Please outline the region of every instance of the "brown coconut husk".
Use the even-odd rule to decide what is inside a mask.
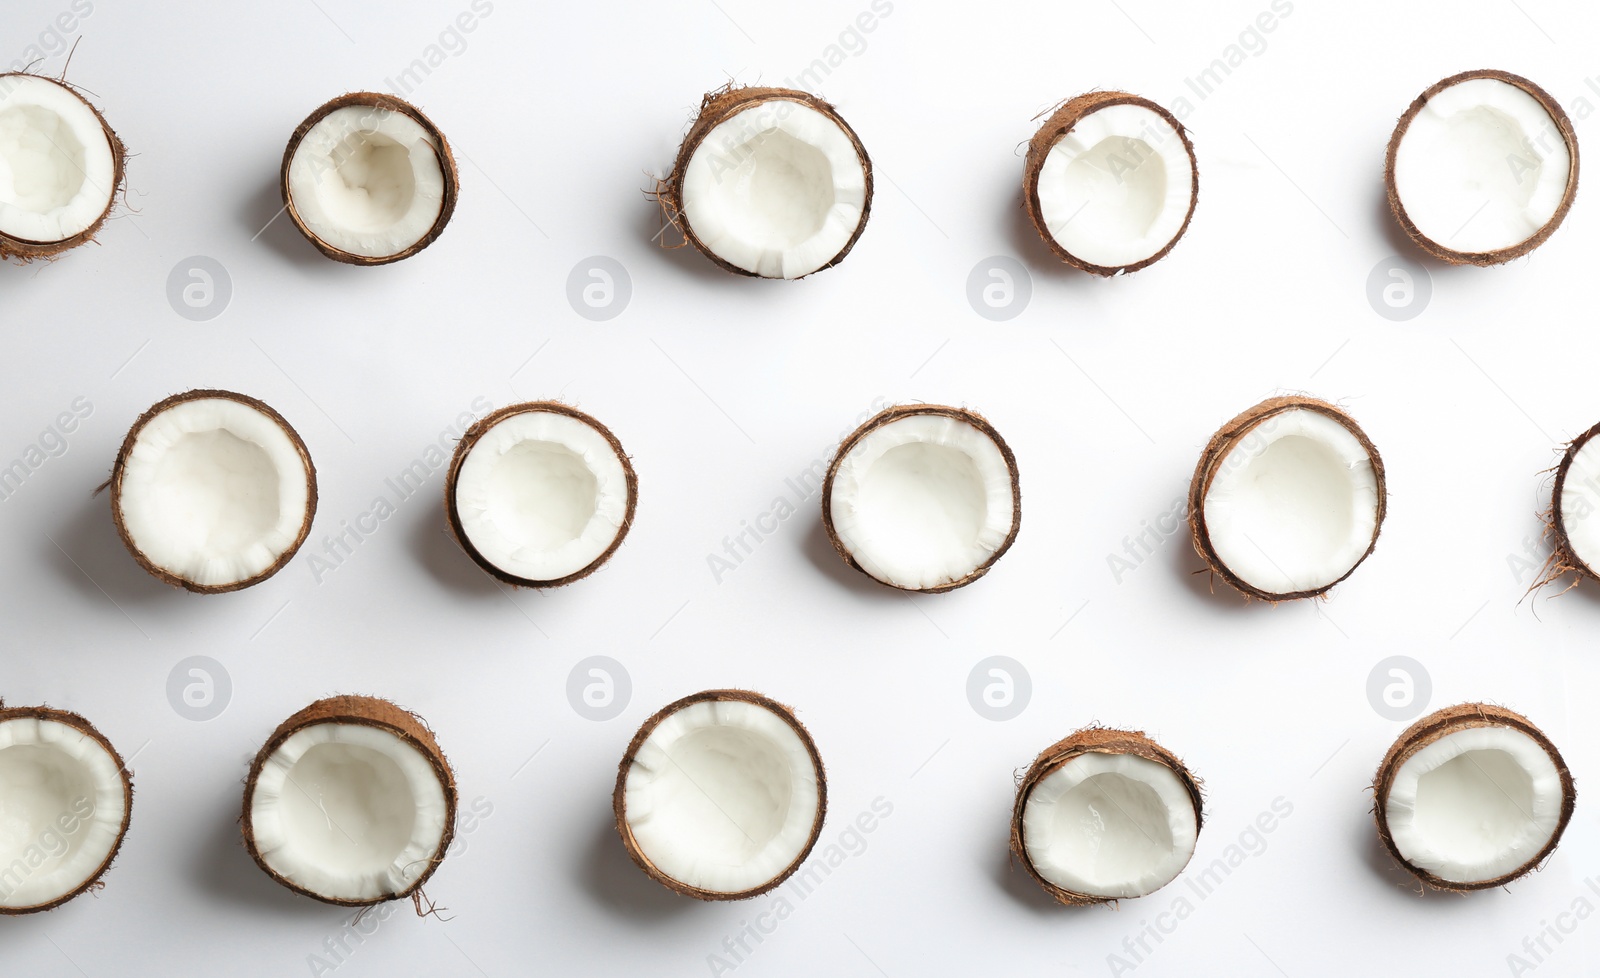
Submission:
[[[982,416],[971,410],[943,405],[918,404],[889,407],[867,420],[847,437],[837,449],[827,471],[822,490],[822,518],[827,535],[834,549],[848,565],[871,579],[887,586],[919,593],[943,593],[965,586],[984,576],[990,569],[1012,546],[1020,529],[1021,508],[1019,472],[1014,454],[995,428]],[[918,415],[935,415],[954,419],[970,425],[986,435],[996,445],[1007,465],[1012,490],[1013,520],[1006,539],[985,562],[958,580],[928,588],[904,588],[882,581],[868,573],[855,559],[836,532],[833,521],[831,504],[832,488],[838,468],[848,453],[865,437],[876,429],[905,418]]]
[[[470,426],[458,442],[447,473],[445,488],[445,503],[447,524],[453,537],[469,557],[483,570],[501,582],[517,587],[550,588],[566,585],[588,577],[610,560],[630,531],[635,515],[637,499],[637,477],[629,457],[614,434],[594,417],[560,402],[538,401],[508,405],[492,412]],[[604,552],[579,571],[557,579],[543,581],[517,577],[494,565],[473,545],[463,527],[457,507],[456,494],[460,468],[480,438],[501,421],[516,415],[539,412],[564,415],[585,423],[605,438],[623,468],[628,497],[624,516],[613,540]]]
[[[705,901],[730,901],[747,899],[769,892],[779,886],[797,871],[814,847],[820,835],[827,811],[827,786],[823,762],[810,734],[797,718],[792,708],[756,692],[736,689],[713,689],[686,696],[663,707],[644,722],[630,742],[619,764],[613,795],[613,810],[617,831],[630,858],[648,876],[675,893]],[[678,880],[661,871],[642,850],[632,832],[626,813],[625,794],[627,776],[641,747],[664,719],[690,706],[707,701],[728,701],[748,703],[767,709],[793,729],[807,750],[816,771],[819,797],[818,808],[808,840],[793,862],[780,873],[758,886],[742,891],[728,893],[701,889]]]
[[[426,913],[421,908],[421,889],[442,862],[454,837],[457,814],[457,788],[452,769],[425,720],[385,699],[362,695],[338,695],[313,702],[281,723],[256,755],[246,779],[240,822],[244,845],[263,872],[288,889],[323,902],[343,906],[359,907],[412,897],[420,915],[433,912],[432,904]],[[425,870],[404,890],[367,900],[352,900],[326,896],[303,887],[271,869],[257,846],[251,816],[253,795],[264,765],[288,738],[304,728],[326,723],[366,726],[387,731],[421,752],[429,761],[443,789],[446,804],[445,831]]]
[[[125,200],[125,175],[128,153],[124,144],[95,105],[86,98],[83,90],[61,79],[32,74],[28,72],[0,72],[0,87],[4,86],[7,80],[21,77],[36,79],[60,86],[85,105],[99,123],[108,142],[113,162],[113,185],[110,190],[105,208],[95,222],[78,234],[57,241],[41,242],[18,238],[0,232],[0,261],[14,260],[25,263],[38,259],[51,259],[71,249],[93,240],[102,229],[121,197]]]
[[[1416,98],[1401,116],[1389,141],[1385,158],[1384,179],[1387,199],[1394,217],[1409,238],[1426,253],[1449,264],[1494,265],[1526,255],[1549,238],[1564,220],[1574,201],[1579,177],[1579,146],[1571,120],[1554,98],[1529,79],[1507,72],[1490,68],[1459,73],[1437,82]],[[1445,89],[1472,79],[1492,79],[1515,86],[1534,98],[1554,121],[1568,151],[1571,163],[1567,183],[1560,204],[1551,219],[1531,236],[1520,243],[1496,251],[1474,253],[1454,250],[1428,237],[1418,229],[1406,211],[1396,185],[1395,169],[1398,147],[1413,121],[1429,100]]]
[[[716,265],[728,272],[751,277],[763,277],[756,273],[732,264],[714,253],[695,233],[683,211],[683,180],[692,156],[712,130],[735,115],[759,103],[770,101],[791,101],[817,111],[836,124],[849,139],[861,164],[865,181],[865,198],[860,219],[850,239],[828,262],[807,275],[832,267],[845,259],[860,237],[870,216],[874,183],[872,163],[860,139],[832,104],[806,92],[778,87],[752,86],[735,87],[732,83],[704,95],[699,112],[682,142],[669,175],[658,181],[650,193],[661,207],[665,222],[681,234],[685,243],[692,245]]]
[[[166,583],[195,593],[214,594],[240,590],[270,578],[288,564],[308,536],[318,504],[315,466],[303,441],[294,428],[277,411],[258,399],[235,392],[209,389],[196,389],[161,400],[140,415],[128,432],[114,461],[111,478],[100,489],[110,487],[112,517],[120,538],[132,556],[148,573]],[[126,462],[141,431],[156,416],[181,403],[207,398],[222,398],[242,403],[267,416],[279,426],[293,443],[304,466],[308,495],[307,507],[299,533],[294,542],[270,567],[251,578],[223,585],[203,585],[183,578],[155,564],[138,548],[127,530],[121,508],[122,486]]]
[[[1143,732],[1100,727],[1090,727],[1078,731],[1046,748],[1040,753],[1018,784],[1011,823],[1010,842],[1011,852],[1031,878],[1060,903],[1077,906],[1116,903],[1117,899],[1065,889],[1047,880],[1040,874],[1029,856],[1024,835],[1024,813],[1031,791],[1047,777],[1085,753],[1131,754],[1162,765],[1173,771],[1188,792],[1192,801],[1198,831],[1203,824],[1202,782],[1190,772],[1178,757],[1149,738]]]
[[[1023,187],[1024,207],[1035,230],[1046,247],[1062,261],[1085,272],[1105,276],[1137,271],[1165,257],[1186,232],[1198,201],[1198,164],[1193,145],[1184,126],[1165,108],[1146,98],[1120,91],[1097,91],[1083,94],[1068,100],[1050,115],[1030,140],[1025,160]],[[1182,224],[1169,242],[1158,252],[1142,261],[1120,266],[1102,266],[1082,259],[1067,251],[1050,233],[1043,214],[1038,192],[1038,184],[1043,165],[1051,149],[1085,117],[1100,110],[1119,104],[1136,105],[1156,113],[1177,133],[1191,162],[1191,188],[1190,205]]]
[[[1574,587],[1583,579],[1600,580],[1600,574],[1577,555],[1564,521],[1561,503],[1570,469],[1577,455],[1590,440],[1600,433],[1600,424],[1596,424],[1568,443],[1556,471],[1549,508],[1539,516],[1546,525],[1546,534],[1552,540],[1552,550],[1541,569],[1540,575],[1528,589],[1530,594],[1570,575],[1574,575],[1573,581],[1561,593]]]
[[[1352,418],[1333,404],[1311,397],[1293,395],[1270,398],[1239,414],[1215,433],[1201,454],[1191,481],[1188,504],[1193,546],[1210,570],[1245,595],[1273,602],[1320,596],[1345,579],[1373,552],[1386,514],[1386,486],[1384,465],[1376,447]],[[1282,593],[1264,591],[1243,580],[1223,563],[1212,545],[1206,523],[1204,501],[1220,465],[1234,447],[1260,425],[1275,416],[1296,409],[1311,410],[1332,418],[1353,435],[1370,457],[1376,482],[1377,510],[1372,538],[1367,549],[1345,574],[1333,582],[1318,588]]]
[[[130,824],[133,798],[132,774],[127,768],[124,760],[105,736],[98,731],[90,722],[79,714],[43,706],[6,708],[0,699],[0,724],[15,720],[32,719],[58,722],[71,727],[97,742],[117,764],[123,791],[124,812],[115,840],[101,864],[71,891],[53,900],[26,907],[0,907],[0,915],[15,916],[51,910],[90,890],[97,891],[104,886],[102,878],[118,855]]]
[[[1422,718],[1406,729],[1388,750],[1377,771],[1372,788],[1375,798],[1373,812],[1380,838],[1385,848],[1398,863],[1429,887],[1440,890],[1467,892],[1501,886],[1525,875],[1539,866],[1556,847],[1574,812],[1576,793],[1575,785],[1562,756],[1546,735],[1527,718],[1506,708],[1484,703],[1466,703],[1441,709]],[[1403,764],[1420,750],[1450,734],[1477,727],[1509,727],[1530,736],[1545,752],[1559,773],[1563,794],[1561,814],[1556,829],[1548,843],[1519,868],[1496,878],[1467,883],[1445,880],[1407,861],[1394,843],[1387,821],[1386,807],[1394,779]]]
[[[355,92],[339,96],[319,107],[295,129],[286,147],[280,170],[280,191],[286,212],[300,232],[328,258],[347,264],[369,266],[388,264],[408,258],[423,250],[441,235],[452,215],[458,198],[459,173],[452,151],[442,131],[423,113],[409,102],[388,94],[368,92]],[[374,257],[352,254],[333,246],[316,235],[301,218],[292,198],[289,182],[290,165],[302,140],[310,129],[332,112],[350,106],[364,106],[403,114],[418,123],[430,137],[443,175],[444,187],[440,212],[432,228],[417,241],[402,251],[391,255]]]

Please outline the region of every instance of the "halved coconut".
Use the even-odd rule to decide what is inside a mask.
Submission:
[[[670,174],[659,182],[655,193],[669,222],[714,263],[733,273],[769,278],[797,279],[842,261],[860,237],[870,212],[873,185],[871,161],[856,134],[829,103],[804,92],[779,87],[728,87],[705,95],[699,114],[682,143]]]
[[[966,409],[935,405],[889,407],[861,425],[840,445],[826,475],[822,493],[822,520],[835,550],[852,567],[885,584],[910,591],[945,592],[982,577],[1013,543],[1020,527],[1020,484],[1015,457],[997,431],[981,416]]]
[[[0,74],[0,260],[49,258],[91,240],[107,219],[123,186],[126,148],[97,109],[72,86],[59,80],[15,72]]]
[[[759,694],[740,690],[707,690],[673,702],[645,721],[630,743],[620,764],[612,802],[617,828],[629,855],[646,874],[677,893],[703,900],[742,900],[770,891],[794,873],[815,845],[826,813],[826,782],[821,758],[812,739],[790,708]]]
[[[316,473],[303,440],[282,416],[258,399],[225,390],[194,390],[159,401],[136,420],[117,455],[110,481],[112,514],[119,533],[132,555],[149,573],[166,582],[201,594],[239,590],[271,577],[290,561],[309,533],[317,502]]]
[[[1198,169],[1193,147],[1184,128],[1172,114],[1151,100],[1123,92],[1090,92],[1069,100],[1051,115],[1030,140],[1024,169],[1024,202],[1032,224],[1048,248],[1062,260],[1082,270],[1105,276],[1142,269],[1165,256],[1187,229],[1198,198]]]
[[[1600,581],[1600,515],[1600,442],[1594,438],[1600,431],[1598,424],[1584,432],[1568,444],[1556,470],[1551,505],[1546,517],[1553,544],[1552,551],[1540,578],[1533,586],[1534,590],[1570,573]]]
[[[1551,96],[1528,79],[1499,70],[1477,70],[1445,78],[1418,96],[1399,120],[1388,145],[1385,166],[1386,195],[1397,222],[1418,246],[1438,259],[1455,264],[1492,265],[1525,255],[1546,240],[1563,221],[1575,197],[1579,173],[1578,145],[1570,119]]]
[[[339,96],[317,109],[295,130],[286,148],[280,174],[280,187],[287,212],[300,231],[330,259],[356,265],[381,265],[410,257],[429,245],[442,233],[454,210],[458,191],[458,175],[453,155],[443,134],[417,107],[391,95],[362,92]]]
[[[594,417],[563,404],[547,401],[515,404],[496,410],[472,425],[459,440],[446,480],[447,524],[468,555],[489,574],[509,584],[532,587],[557,587],[586,577],[611,558],[630,529],[636,508],[637,478],[627,455],[614,435]]]
[[[1075,733],[1042,751],[1018,785],[1011,826],[1011,850],[1028,874],[1059,902],[1071,905],[1095,904],[1148,895],[1174,880],[1193,856],[1203,817],[1200,784],[1177,757],[1140,732],[1093,727]]]
[[[44,707],[5,708],[0,703],[0,915],[16,915],[52,909],[96,886],[118,853],[131,818],[132,778],[112,744],[79,714]]]
[[[368,905],[415,895],[443,860],[454,833],[458,797],[453,773],[424,720],[379,697],[345,695],[318,700],[282,722],[256,756],[246,782],[241,823],[246,848],[264,872],[289,889],[328,903],[349,906]]]
[[[1445,708],[1421,719],[1406,730],[1385,755],[1375,778],[1375,814],[1379,835],[1388,851],[1414,876],[1435,888],[1465,891],[1501,886],[1535,869],[1554,850],[1575,808],[1575,785],[1560,754],[1544,733],[1520,714],[1489,704],[1471,703]]]
[[[1273,601],[1320,595],[1349,575],[1373,551],[1386,510],[1385,475],[1380,454],[1354,420],[1332,404],[1309,397],[1286,396],[1268,399],[1232,419],[1214,435],[1199,459],[1190,487],[1189,509],[1194,548],[1214,572],[1243,593]]]

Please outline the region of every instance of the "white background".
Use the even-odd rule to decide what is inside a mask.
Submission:
[[[461,202],[443,238],[413,260],[369,270],[326,261],[276,212],[280,152],[294,125],[333,94],[383,86],[439,37],[468,3],[140,4],[95,0],[67,78],[90,90],[130,148],[128,209],[91,245],[50,264],[0,268],[0,462],[18,456],[79,395],[94,413],[0,508],[0,696],[81,711],[135,760],[133,827],[101,894],[0,926],[0,973],[306,975],[319,955],[341,975],[709,974],[725,939],[774,904],[703,905],[674,897],[633,869],[612,832],[609,799],[617,760],[637,724],[666,701],[707,686],[753,687],[796,706],[825,754],[832,804],[826,842],[881,796],[893,813],[736,968],[744,976],[1115,972],[1107,958],[1173,903],[1183,884],[1115,910],[1057,908],[1006,861],[1013,774],[1047,744],[1091,720],[1144,729],[1184,757],[1207,782],[1207,819],[1192,872],[1218,858],[1279,797],[1293,813],[1136,968],[1140,975],[1508,974],[1523,939],[1570,908],[1600,868],[1600,821],[1588,796],[1544,871],[1501,891],[1425,896],[1377,849],[1367,785],[1402,722],[1381,718],[1367,696],[1368,672],[1390,654],[1417,658],[1432,678],[1429,708],[1483,698],[1519,709],[1550,733],[1583,787],[1600,764],[1596,586],[1523,601],[1558,444],[1600,419],[1592,288],[1600,209],[1584,191],[1561,230],[1529,258],[1490,270],[1428,264],[1433,298],[1420,317],[1394,324],[1368,305],[1368,272],[1392,254],[1418,259],[1383,205],[1381,158],[1393,122],[1416,94],[1447,73],[1492,66],[1530,75],[1573,112],[1599,68],[1600,15],[1580,2],[1295,3],[1264,42],[1203,101],[1184,85],[1269,9],[1264,2],[896,3],[820,86],[862,137],[880,177],[869,227],[844,265],[797,284],[727,277],[693,252],[653,248],[659,218],[642,191],[668,162],[702,92],[732,79],[780,84],[825,52],[867,7],[865,0],[538,4],[501,1],[411,95],[453,141],[461,168]],[[246,759],[289,712],[335,691],[386,695],[427,717],[456,766],[464,807],[492,808],[427,886],[450,922],[394,914],[339,960],[323,948],[351,916],[278,888],[243,853],[235,822]],[[1385,455],[1391,510],[1375,555],[1324,604],[1251,605],[1209,587],[1181,534],[1118,582],[1106,558],[1183,494],[1197,453],[1217,425],[1262,397],[1298,389],[1345,403]],[[1025,513],[1018,543],[985,580],[948,595],[905,597],[852,573],[826,549],[814,498],[719,583],[706,562],[879,399],[963,403],[987,414],[1019,456]],[[622,551],[593,578],[549,594],[501,591],[443,536],[440,475],[319,582],[308,559],[480,395],[497,404],[558,396],[603,419],[632,453],[641,483],[638,519]],[[120,546],[97,486],[134,416],[162,396],[203,385],[259,395],[298,427],[318,464],[322,502],[311,542],[278,577],[238,595],[192,597],[147,578]],[[1097,86],[1190,101],[1202,196],[1190,232],[1166,260],[1131,277],[1105,282],[1055,266],[1021,218],[1019,150],[1040,110]],[[965,298],[968,272],[992,255],[1017,256],[1031,271],[1032,303],[1007,323],[981,319]],[[588,721],[568,703],[567,673],[589,655],[613,656],[631,675],[632,701],[616,720]],[[168,703],[168,672],[189,655],[213,656],[231,676],[231,701],[216,720],[191,722]],[[1034,692],[1020,717],[996,723],[968,705],[968,672],[995,653],[1023,662]],[[168,273],[194,254],[222,263],[234,292],[222,316],[193,324],[168,305]],[[619,318],[594,324],[568,305],[567,275],[593,254],[625,265],[633,298]],[[21,56],[67,2],[8,0],[0,64]],[[1575,930],[1536,973],[1588,973],[1600,921],[1560,918]],[[1600,147],[1600,121],[1574,116],[1579,138]]]

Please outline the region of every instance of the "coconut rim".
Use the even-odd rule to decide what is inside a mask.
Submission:
[[[1186,234],[1198,202],[1198,161],[1186,128],[1170,111],[1147,98],[1123,91],[1095,91],[1076,96],[1068,100],[1051,114],[1030,139],[1024,165],[1023,198],[1028,217],[1041,241],[1060,260],[1083,271],[1106,277],[1140,270],[1165,257]],[[1039,176],[1049,151],[1083,119],[1094,112],[1119,104],[1133,105],[1155,112],[1178,136],[1191,162],[1191,179],[1189,208],[1180,227],[1159,251],[1141,261],[1119,266],[1102,266],[1079,258],[1068,251],[1051,235],[1044,219],[1038,193]]]
[[[892,405],[860,425],[839,444],[829,465],[821,491],[822,521],[828,538],[834,550],[852,568],[882,585],[911,593],[944,593],[967,585],[983,577],[1012,546],[1020,530],[1021,508],[1020,477],[1014,453],[996,429],[981,415],[969,409],[937,404]],[[1006,464],[1011,485],[1013,516],[1009,531],[1003,542],[983,563],[958,580],[928,588],[909,588],[883,581],[869,573],[860,565],[838,535],[833,524],[831,499],[836,473],[844,458],[864,438],[877,429],[893,422],[918,415],[941,416],[964,422],[980,431],[995,444]]]
[[[112,186],[109,190],[106,207],[90,226],[77,234],[52,242],[42,242],[19,238],[0,232],[0,261],[17,258],[24,263],[37,259],[50,259],[91,240],[100,232],[116,207],[119,196],[126,200],[125,176],[128,153],[125,145],[96,106],[85,97],[84,90],[60,78],[54,78],[25,71],[0,72],[0,85],[7,78],[23,77],[37,79],[60,86],[85,105],[99,124],[107,139],[113,162]]]
[[[831,103],[804,91],[779,87],[759,86],[734,87],[731,83],[703,95],[699,112],[682,141],[670,172],[658,181],[652,193],[661,207],[666,222],[682,235],[685,241],[723,270],[748,277],[770,278],[731,263],[715,253],[696,235],[682,208],[682,186],[690,159],[709,133],[736,114],[761,102],[791,101],[817,111],[839,127],[849,140],[856,154],[864,175],[864,198],[861,215],[849,239],[825,264],[797,278],[804,278],[835,266],[845,259],[861,236],[869,220],[874,188],[873,169],[869,155],[858,136]]]
[[[1374,816],[1379,836],[1386,850],[1399,864],[1425,884],[1436,889],[1465,892],[1501,886],[1520,878],[1537,868],[1556,848],[1574,812],[1576,796],[1575,783],[1563,758],[1553,743],[1543,731],[1519,713],[1488,703],[1465,703],[1441,709],[1421,718],[1406,729],[1388,749],[1374,777]],[[1387,820],[1387,801],[1394,779],[1405,762],[1422,749],[1453,733],[1480,727],[1508,727],[1528,736],[1545,752],[1557,770],[1563,794],[1560,816],[1550,839],[1534,856],[1513,871],[1491,879],[1464,883],[1444,879],[1411,863],[1400,853],[1391,836]]]
[[[87,891],[102,886],[102,880],[119,853],[130,825],[133,799],[132,775],[124,760],[107,738],[91,723],[79,714],[46,706],[22,707],[6,707],[0,700],[0,723],[21,719],[49,720],[70,726],[96,741],[117,764],[123,791],[124,813],[114,842],[101,864],[76,887],[68,893],[47,902],[27,907],[0,907],[0,916],[16,916],[52,910]]]
[[[797,872],[811,853],[820,837],[827,811],[827,786],[824,764],[813,739],[792,708],[757,692],[739,689],[711,689],[688,695],[668,704],[646,719],[632,738],[618,766],[612,805],[616,829],[630,858],[646,875],[675,893],[705,901],[735,901],[755,897],[774,890]],[[815,769],[818,793],[817,811],[807,841],[787,868],[762,884],[737,892],[710,891],[687,884],[661,871],[644,853],[634,837],[626,816],[626,780],[639,750],[661,722],[680,711],[702,702],[740,702],[764,708],[788,725],[800,739]]]
[[[1124,898],[1100,896],[1066,889],[1045,879],[1037,870],[1027,852],[1023,827],[1026,806],[1033,789],[1047,777],[1075,758],[1087,753],[1130,754],[1162,765],[1173,771],[1190,796],[1196,820],[1196,835],[1203,827],[1203,782],[1190,771],[1177,756],[1140,731],[1092,726],[1077,731],[1041,751],[1017,785],[1010,830],[1010,850],[1027,874],[1058,902],[1072,907],[1115,903]]]
[[[443,232],[455,209],[459,190],[458,168],[448,142],[441,130],[416,106],[395,96],[371,92],[352,92],[334,98],[315,109],[292,133],[284,153],[280,170],[279,187],[285,209],[297,229],[327,257],[346,264],[369,266],[388,264],[411,257],[435,241]],[[433,148],[444,180],[440,213],[429,230],[413,244],[395,254],[375,257],[358,255],[344,251],[323,240],[304,223],[295,205],[289,183],[290,166],[305,135],[319,122],[334,111],[351,106],[363,106],[404,114],[422,127],[433,142]]]
[[[1498,69],[1479,69],[1459,73],[1440,80],[1416,97],[1397,122],[1389,141],[1385,155],[1384,178],[1386,195],[1392,214],[1410,240],[1430,256],[1450,264],[1469,264],[1482,267],[1502,263],[1526,255],[1549,238],[1564,220],[1574,201],[1579,177],[1579,150],[1577,137],[1570,118],[1552,96],[1528,78]],[[1395,169],[1397,151],[1412,122],[1429,100],[1444,90],[1464,82],[1477,79],[1491,79],[1514,86],[1533,98],[1555,123],[1569,154],[1570,165],[1567,182],[1561,201],[1552,217],[1531,236],[1516,244],[1489,252],[1464,252],[1448,248],[1423,234],[1407,213],[1396,184]]]
[[[304,442],[297,432],[281,414],[259,399],[232,391],[209,389],[196,389],[162,399],[141,414],[130,428],[116,456],[108,483],[113,521],[124,545],[143,569],[163,582],[196,593],[209,594],[226,593],[252,586],[277,574],[297,553],[308,537],[318,504],[315,466]],[[271,566],[253,577],[220,585],[203,585],[183,578],[155,564],[136,545],[127,531],[121,509],[121,494],[126,460],[143,428],[155,417],[180,404],[200,399],[223,399],[235,401],[260,412],[276,423],[289,438],[304,466],[307,490],[307,504],[300,531],[293,544],[284,551]]]
[[[452,536],[467,555],[483,570],[502,583],[518,587],[549,588],[564,586],[588,577],[611,559],[629,533],[635,517],[637,504],[637,475],[619,440],[607,427],[592,416],[566,404],[554,401],[534,401],[508,405],[489,413],[469,427],[459,439],[448,469],[445,481],[446,522]],[[506,418],[525,413],[550,413],[564,415],[589,426],[605,439],[622,467],[628,496],[624,516],[611,543],[600,555],[579,570],[557,579],[537,580],[518,577],[503,570],[484,557],[472,543],[462,525],[456,502],[456,491],[460,468],[481,437]]]
[[[1209,569],[1244,594],[1271,602],[1320,596],[1349,577],[1374,551],[1387,510],[1385,470],[1379,451],[1352,417],[1332,403],[1299,394],[1269,398],[1240,413],[1219,428],[1203,449],[1191,481],[1188,500],[1192,545]],[[1312,410],[1333,419],[1354,437],[1368,455],[1374,474],[1377,502],[1374,529],[1366,551],[1337,579],[1317,588],[1281,593],[1268,592],[1249,584],[1233,572],[1217,555],[1211,542],[1205,519],[1204,502],[1219,465],[1236,444],[1262,423],[1277,415],[1296,409]]]
[[[1545,520],[1555,545],[1541,576],[1529,590],[1536,590],[1571,572],[1600,581],[1600,574],[1578,556],[1567,532],[1561,505],[1567,476],[1577,455],[1600,431],[1599,422],[1569,442],[1557,467],[1552,489],[1551,506]]]
[[[421,889],[443,861],[455,836],[458,800],[455,776],[425,719],[381,697],[345,694],[317,700],[283,720],[254,757],[245,782],[240,823],[245,848],[264,873],[286,888],[325,903],[342,906],[365,907],[410,897]],[[423,754],[434,770],[445,797],[445,826],[440,840],[425,869],[405,890],[373,899],[357,900],[322,895],[285,878],[268,864],[256,845],[251,813],[253,797],[263,766],[289,737],[308,727],[329,723],[368,726],[388,732]]]

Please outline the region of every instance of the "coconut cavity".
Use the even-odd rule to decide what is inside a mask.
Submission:
[[[0,259],[15,257],[24,261],[53,256],[92,239],[109,215],[123,182],[125,155],[123,145],[99,113],[77,90],[61,81],[23,73],[0,74]]]
[[[446,501],[448,523],[467,554],[487,572],[510,584],[534,587],[557,586],[585,578],[610,558],[630,529],[636,507],[637,479],[630,462],[615,436],[595,418],[557,402],[529,402],[498,409],[469,428],[458,444],[447,478]]]
[[[441,234],[454,209],[458,188],[456,164],[443,134],[417,108],[395,97],[372,93],[353,93],[334,99],[317,110],[296,129],[285,152],[280,180],[285,207],[299,230],[328,257],[351,264],[373,265],[402,260],[423,249]]]
[[[246,845],[259,866],[282,885],[322,901],[343,905],[365,905],[409,896],[420,888],[443,858],[453,833],[456,809],[455,783],[450,769],[431,732],[420,719],[384,700],[363,696],[339,696],[314,703],[282,723],[254,759],[245,789],[242,824]]]
[[[1078,732],[1041,752],[1018,787],[1012,822],[1012,851],[1025,870],[1051,895],[1064,904],[1090,904],[1148,895],[1175,879],[1193,856],[1203,815],[1199,783],[1176,757],[1139,732],[1094,728]]]
[[[1085,271],[1107,276],[1144,268],[1167,254],[1186,230],[1198,198],[1198,174],[1193,148],[1182,125],[1166,109],[1146,99],[1123,92],[1092,92],[1069,100],[1048,118],[1030,141],[1024,172],[1024,200],[1031,222],[1046,245],[1059,259]]]
[[[1527,254],[1550,236],[1566,216],[1576,192],[1579,171],[1578,144],[1569,118],[1551,96],[1527,79],[1499,70],[1465,72],[1440,81],[1416,99],[1401,118],[1389,142],[1385,171],[1388,200],[1396,219],[1409,236],[1428,253],[1449,263],[1494,264]]]
[[[676,701],[648,719],[635,736],[620,764],[613,802],[618,831],[629,854],[645,873],[677,893],[705,900],[743,899],[768,892],[794,873],[816,842],[826,810],[826,785],[821,759],[811,738],[789,708],[758,694],[735,690],[710,690]]]
[[[281,569],[300,547],[309,532],[317,501],[315,471],[303,441],[283,417],[260,400],[232,392],[199,389],[160,401],[137,419],[118,453],[110,483],[113,518],[126,546],[141,566],[161,580],[201,593],[232,591],[261,582]]]
[[[1216,574],[1244,593],[1271,601],[1320,595],[1349,575],[1374,548],[1386,507],[1383,465],[1379,453],[1352,418],[1329,403],[1306,397],[1281,397],[1262,402],[1232,420],[1214,435],[1199,461],[1190,488],[1189,511],[1195,549]]]
[[[130,822],[132,796],[131,777],[113,746],[86,720],[77,714],[46,708],[0,708],[0,916],[50,910],[96,885],[115,857]]]
[[[1502,885],[1535,869],[1555,847],[1572,814],[1576,791],[1563,759],[1549,739],[1525,717],[1500,707],[1474,703],[1447,708],[1423,718],[1402,734],[1385,757],[1375,778],[1375,814],[1381,840],[1403,866],[1425,883],[1441,889],[1472,890]]]
[[[885,584],[906,590],[940,592],[963,586],[982,576],[1011,545],[1020,527],[1020,486],[1015,458],[996,430],[983,417],[964,409],[932,404],[888,408],[867,421],[842,442],[829,468],[823,487],[823,521],[835,549],[851,566]]]
[[[808,94],[790,89],[749,87],[716,91],[704,97],[700,113],[681,146],[672,171],[656,189],[666,217],[695,247],[727,271],[768,278],[800,278],[844,259],[863,229],[871,208],[872,166],[858,138],[831,105]]]

